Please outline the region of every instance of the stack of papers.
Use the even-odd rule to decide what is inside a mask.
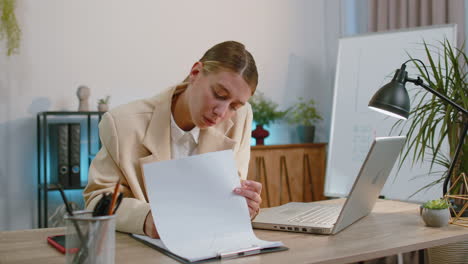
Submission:
[[[191,262],[214,258],[228,258],[286,249],[281,242],[271,242],[258,239],[253,232],[250,220],[249,212],[245,198],[234,193],[234,188],[241,186],[232,150],[228,150],[192,156],[176,160],[165,161],[143,164],[144,176],[153,218],[161,239],[152,239],[146,236],[132,235],[135,237],[168,252],[169,255],[174,255],[179,259]]]

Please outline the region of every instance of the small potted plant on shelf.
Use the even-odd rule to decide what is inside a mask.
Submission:
[[[256,140],[256,145],[264,145],[264,139],[269,136],[269,132],[263,128],[264,127],[282,118],[286,115],[287,111],[281,111],[277,110],[278,104],[274,102],[270,99],[264,96],[265,95],[257,90],[256,94],[249,99],[249,103],[251,104],[253,112],[253,118],[256,124],[256,129],[252,131],[252,135]]]
[[[423,220],[427,226],[434,227],[442,227],[448,225],[449,219],[450,219],[449,204],[446,200],[442,199],[438,199],[436,200],[431,200],[421,205],[420,210],[420,214]]]
[[[111,96],[106,96],[106,98],[104,99],[99,99],[98,102],[98,111],[101,112],[105,112],[109,110],[109,103],[108,105],[110,97]]]
[[[306,101],[301,97],[299,97],[299,102],[291,108],[287,116],[288,123],[292,125],[295,124],[297,125],[297,130],[298,136],[300,141],[310,143],[314,142],[315,130],[315,123],[323,119],[321,115],[317,110],[315,106],[315,102],[312,98]]]

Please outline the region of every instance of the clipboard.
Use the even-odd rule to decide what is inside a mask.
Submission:
[[[210,258],[193,262],[187,259],[177,255],[166,249],[158,246],[145,240],[144,240],[137,236],[130,234],[131,237],[154,249],[155,249],[164,254],[182,263],[201,263],[210,262],[218,260],[224,260],[237,258],[255,255],[267,253],[277,252],[284,251],[288,250],[289,248],[284,246],[264,248],[256,247],[256,246],[236,251],[219,252],[217,256]]]

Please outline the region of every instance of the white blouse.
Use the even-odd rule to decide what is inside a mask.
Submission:
[[[171,137],[171,159],[176,159],[185,157],[193,155],[197,153],[197,151],[200,129],[195,126],[192,130],[188,131],[182,130],[176,123],[172,114],[171,115],[171,125],[170,129]]]

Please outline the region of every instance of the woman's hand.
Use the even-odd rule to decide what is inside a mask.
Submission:
[[[150,210],[148,214],[146,217],[144,225],[144,232],[148,237],[155,238],[160,238],[156,228],[154,224],[153,218]]]
[[[260,195],[261,193],[262,188],[262,184],[259,182],[248,180],[242,180],[241,183],[241,187],[239,188],[235,188],[234,191],[235,193],[245,197],[247,201],[249,212],[251,219],[254,219],[258,213],[260,208],[260,205],[262,200]]]

